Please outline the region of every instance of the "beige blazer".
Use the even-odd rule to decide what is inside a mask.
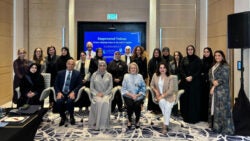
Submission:
[[[165,99],[170,102],[174,102],[176,98],[176,96],[174,94],[174,83],[173,78],[171,75],[169,76],[165,78],[164,77],[163,89],[163,93],[165,93],[168,95],[164,97],[166,98]],[[155,74],[157,73],[154,73],[154,74],[151,81],[150,85],[153,90],[155,89],[160,92],[158,84],[159,80],[160,77]]]
[[[83,80],[90,81],[90,75],[91,75],[89,71],[90,62],[91,61],[86,59],[85,62],[85,67],[84,65],[85,69],[85,78],[83,78]],[[80,71],[81,65],[81,60],[77,60],[79,61],[76,61],[74,69]]]

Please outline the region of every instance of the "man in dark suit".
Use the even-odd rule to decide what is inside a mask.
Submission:
[[[59,71],[56,77],[55,86],[54,84],[55,91],[57,95],[57,100],[56,102],[57,108],[60,114],[61,120],[59,124],[59,126],[60,126],[64,125],[66,120],[67,120],[65,112],[67,109],[70,115],[70,121],[71,125],[74,125],[75,123],[74,112],[74,101],[78,92],[78,91],[82,85],[82,79],[79,71],[75,70],[74,69],[75,63],[73,59],[68,59],[66,65],[66,70]]]

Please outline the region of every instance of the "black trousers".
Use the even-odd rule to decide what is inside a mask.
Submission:
[[[58,112],[59,110],[60,116],[61,118],[66,119],[66,116],[65,111],[67,110],[69,112],[70,116],[70,118],[73,118],[74,116],[74,100],[71,99],[66,96],[68,95],[63,95],[65,96],[61,99],[57,99],[56,103],[57,107]]]
[[[112,102],[111,112],[114,112],[116,105],[118,106],[118,111],[121,112],[122,112],[122,103],[123,105],[120,91],[117,91],[114,96],[114,98]]]
[[[132,114],[135,113],[136,118],[135,122],[136,120],[136,123],[138,123],[141,115],[141,106],[143,102],[143,100],[144,99],[137,101],[132,100],[134,99],[128,98],[124,96],[124,100],[127,106],[127,110],[128,118],[129,122],[132,122]]]

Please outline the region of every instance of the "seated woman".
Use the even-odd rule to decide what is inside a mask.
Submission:
[[[34,63],[33,63],[29,66],[29,70],[27,74],[21,79],[20,84],[20,88],[21,96],[19,100],[20,104],[19,107],[23,106],[24,104],[37,105],[43,105],[43,102],[40,102],[39,100],[41,93],[45,87],[44,84],[44,79],[42,75],[40,74],[40,70],[38,70],[38,64]]]
[[[139,118],[140,120],[141,112],[141,106],[143,102],[145,95],[146,89],[146,85],[144,80],[141,74],[138,74],[139,70],[138,65],[134,62],[129,65],[129,73],[125,75],[122,83],[122,87],[121,92],[124,98],[125,104],[127,105],[128,123],[127,125],[128,129],[131,129],[132,125],[132,114],[135,112],[136,117],[135,122],[135,127],[138,128],[140,127]]]
[[[91,107],[89,115],[89,125],[91,128],[95,128],[96,130],[105,129],[109,128],[110,112],[111,111],[110,106],[111,102],[110,99],[112,96],[111,89],[112,91],[113,86],[112,75],[106,71],[107,65],[105,61],[101,60],[100,60],[98,64],[98,70],[92,75],[90,83],[90,89],[92,96],[92,100]]]
[[[162,64],[161,62],[157,68],[157,69],[152,78],[150,85],[155,94],[156,98],[159,103],[160,108],[162,112],[164,121],[162,133],[165,134],[167,133],[167,127],[169,124],[170,117],[171,111],[173,107],[175,99],[175,97],[173,93],[173,81],[172,77],[170,77],[169,71],[166,66],[166,64],[162,62]]]

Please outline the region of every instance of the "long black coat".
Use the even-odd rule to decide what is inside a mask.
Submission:
[[[194,123],[200,121],[200,110],[201,102],[200,104],[201,88],[201,71],[202,65],[201,61],[199,57],[195,55],[191,55],[193,56],[184,57],[180,64],[181,76],[181,82],[180,87],[185,90],[185,92],[181,97],[180,101],[181,111],[182,116],[185,122]],[[185,78],[189,76],[193,76],[191,77],[193,78],[191,82],[187,82]]]

